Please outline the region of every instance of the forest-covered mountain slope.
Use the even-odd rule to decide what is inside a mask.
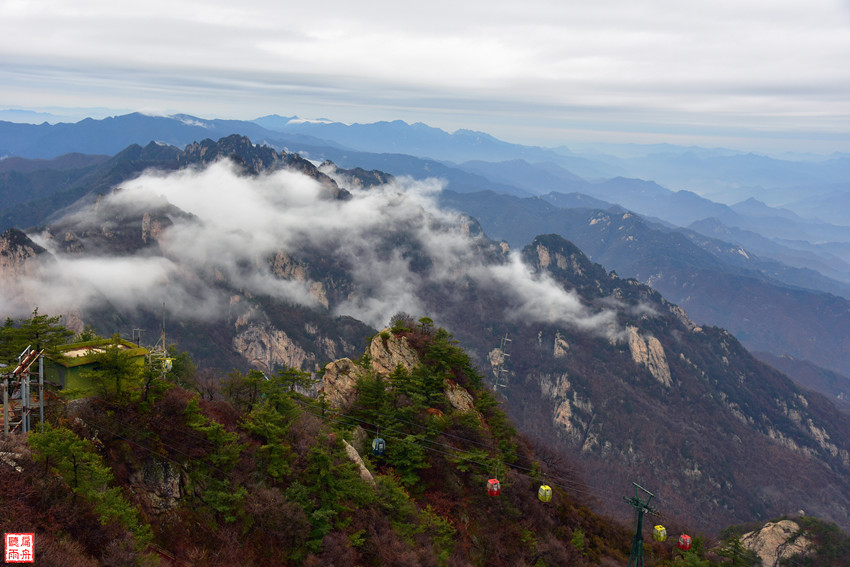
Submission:
[[[360,358],[329,362],[314,394],[313,376],[291,367],[273,374],[233,372],[220,382],[207,383],[183,352],[165,370],[160,357],[140,366],[114,346],[91,355],[94,364],[87,375],[93,389],[75,393],[76,401],[51,396],[44,425],[0,439],[0,502],[6,510],[0,521],[3,531],[34,533],[37,564],[74,566],[185,565],[435,565],[528,566],[625,564],[633,534],[630,529],[594,512],[598,495],[575,474],[575,465],[552,446],[518,434],[472,362],[450,334],[423,317],[418,323],[400,314],[391,327],[375,335]],[[719,539],[691,531],[694,546],[687,552],[676,549],[675,534],[688,527],[664,520],[673,538],[657,543],[645,533],[644,556],[649,566],[753,565],[756,558],[780,558],[795,565],[846,566],[850,539],[831,524],[807,516],[727,527]],[[38,316],[18,327],[6,325],[0,331],[1,346],[32,339],[30,333],[39,332],[48,348],[67,334],[53,318]]]
[[[354,374],[344,407],[327,402],[331,395],[310,398],[297,393],[294,386],[309,384],[311,375],[289,368],[269,377],[257,371],[231,374],[216,391],[201,398],[173,382],[195,379],[184,369],[161,379],[157,368],[150,378],[115,360],[107,350],[92,377],[100,385],[89,398],[50,406],[47,424],[26,436],[15,435],[3,441],[5,460],[0,488],[4,529],[34,532],[39,565],[410,565],[616,565],[624,562],[631,536],[627,529],[592,512],[582,501],[579,478],[535,458],[536,446],[517,434],[470,361],[446,331],[400,319],[395,329],[376,336],[366,354],[350,365]],[[404,342],[408,366],[383,368],[397,353],[385,345],[389,341]],[[537,489],[547,481],[555,488],[551,502],[540,502]],[[672,546],[655,545],[648,552],[659,559],[672,557]],[[371,454],[372,439],[379,435],[387,442],[384,454]],[[491,477],[501,481],[501,495],[487,494]],[[327,378],[319,391],[331,388]]]

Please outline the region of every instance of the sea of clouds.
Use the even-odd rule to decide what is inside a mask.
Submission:
[[[172,223],[157,236],[160,250],[115,254],[83,241],[85,253],[66,253],[61,245],[61,235],[47,232],[29,235],[51,253],[50,258],[7,284],[0,293],[0,306],[6,313],[27,314],[36,306],[44,313],[62,313],[107,304],[126,312],[141,309],[160,310],[164,304],[174,316],[210,321],[225,317],[233,290],[250,295],[260,295],[323,310],[308,280],[284,279],[273,273],[268,258],[281,253],[294,258],[306,253],[323,255],[325,260],[344,266],[353,292],[329,307],[337,315],[348,315],[380,328],[398,311],[431,316],[439,322],[439,306],[423,299],[423,289],[466,278],[484,288],[498,287],[508,298],[504,314],[505,318],[563,324],[605,335],[616,333],[616,309],[592,309],[545,274],[533,273],[514,251],[498,262],[488,261],[481,252],[484,237],[461,229],[468,222],[458,213],[441,209],[436,200],[444,185],[440,180],[397,179],[386,185],[365,189],[357,188],[332,167],[325,171],[352,194],[347,200],[329,198],[327,186],[300,172],[282,170],[257,176],[243,176],[227,161],[220,161],[201,169],[186,169],[166,174],[152,171],[124,184],[92,206],[79,210],[58,222],[66,233],[77,227],[97,227],[102,232],[114,228],[122,215],[138,215],[170,204],[186,214],[170,215]],[[415,270],[401,248],[388,250],[387,239],[400,236],[415,244],[430,262],[427,271]]]

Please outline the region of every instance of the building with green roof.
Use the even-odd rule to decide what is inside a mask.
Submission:
[[[46,356],[44,362],[44,380],[57,385],[64,390],[77,390],[86,391],[94,388],[95,384],[86,378],[86,373],[95,369],[96,356],[111,347],[117,347],[126,353],[141,366],[145,363],[149,350],[127,340],[108,338],[64,345],[57,347],[54,353]]]

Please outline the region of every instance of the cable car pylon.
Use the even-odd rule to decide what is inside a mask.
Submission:
[[[511,356],[508,352],[509,343],[513,342],[506,331],[505,336],[501,340],[499,349],[500,353],[500,357],[495,364],[492,365],[495,379],[494,378],[493,390],[496,391],[500,387],[507,387],[507,380],[502,384],[502,378],[507,374],[507,370],[505,367],[506,360]]]
[[[654,496],[652,493],[635,483],[633,483],[635,490],[635,496],[631,498],[624,497],[624,500],[635,508],[636,518],[636,532],[634,537],[629,560],[628,567],[644,567],[643,542],[643,534],[642,534],[644,514],[658,515],[657,511],[649,506],[649,503]],[[645,502],[641,497],[641,492],[646,496]]]

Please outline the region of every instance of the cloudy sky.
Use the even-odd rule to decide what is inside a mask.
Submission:
[[[206,0],[123,2],[100,0],[0,0],[0,109],[29,109],[77,119],[83,115],[101,116],[139,110],[162,113],[182,112],[208,118],[250,119],[269,114],[330,119],[348,123],[398,119],[423,122],[451,131],[461,127],[482,130],[508,141],[546,145],[596,140],[689,143],[761,150],[850,151],[850,0],[663,0],[527,1],[433,0],[418,3],[377,0],[348,1]]]

